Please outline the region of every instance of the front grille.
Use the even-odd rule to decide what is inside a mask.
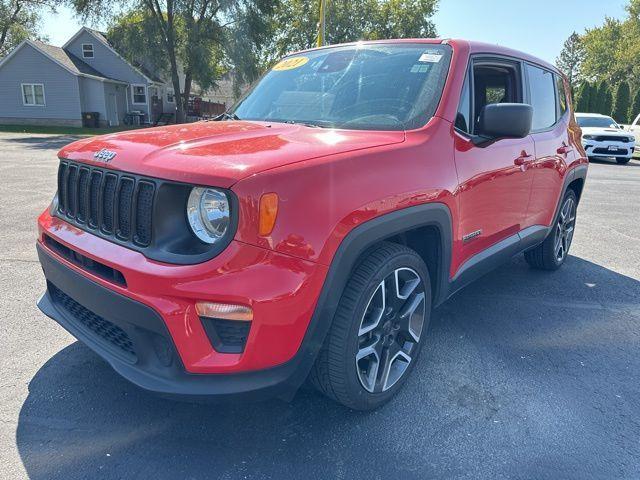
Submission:
[[[44,243],[51,249],[70,262],[105,280],[126,288],[126,280],[121,272],[102,263],[91,259],[69,248],[47,235],[44,235]]]
[[[155,184],[152,179],[142,178],[102,168],[85,166],[68,161],[62,161],[59,166],[58,175],[58,215],[86,231],[99,231],[103,236],[116,238],[121,241],[130,242],[140,247],[148,247],[152,240],[152,220],[155,192]]]
[[[611,136],[598,136],[594,139],[596,139],[596,141],[608,141],[613,142],[628,143],[628,141],[627,137]]]
[[[97,315],[80,304],[49,282],[48,289],[55,303],[59,305],[67,311],[72,319],[81,327],[89,331],[96,337],[111,347],[116,349],[124,358],[133,363],[137,362],[137,357],[130,337],[123,329],[109,321]]]
[[[598,154],[606,156],[607,155],[627,155],[629,151],[625,148],[617,148],[619,149],[613,151],[609,150],[606,148],[596,148],[593,150],[593,154]]]

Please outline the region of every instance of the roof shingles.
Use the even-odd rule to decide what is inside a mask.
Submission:
[[[31,41],[35,46],[43,52],[68,69],[73,73],[77,75],[87,75],[113,81],[118,81],[104,75],[77,57],[62,48],[50,45],[40,41]]]

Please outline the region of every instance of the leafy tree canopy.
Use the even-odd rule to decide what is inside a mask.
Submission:
[[[363,40],[390,38],[434,37],[437,33],[431,18],[437,10],[438,0],[329,0],[326,11],[326,44],[332,44]],[[281,0],[275,9],[272,21],[273,41],[269,46],[265,59],[270,62],[292,51],[306,49],[315,46],[318,30],[318,2],[301,0]]]
[[[572,88],[575,88],[580,79],[580,70],[585,54],[585,52],[581,37],[578,33],[574,32],[565,42],[563,48],[559,56],[556,60],[556,65],[567,77]]]
[[[46,41],[47,39],[41,35],[39,25],[42,11],[46,9],[54,9],[60,2],[56,0],[0,0],[0,58],[4,56],[25,39],[36,39]]]

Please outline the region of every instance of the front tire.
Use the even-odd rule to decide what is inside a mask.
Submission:
[[[551,232],[541,244],[529,250],[524,253],[525,259],[532,268],[547,270],[557,270],[565,261],[573,238],[575,227],[577,203],[577,198],[575,192],[570,188],[565,194],[559,211]]]
[[[622,165],[626,164],[630,162],[631,158],[616,158],[616,162],[621,165]]]
[[[350,408],[357,410],[372,410],[389,401],[400,389],[414,367],[428,328],[431,311],[431,284],[427,267],[416,252],[404,246],[388,242],[384,242],[372,249],[356,268],[347,283],[337,309],[332,325],[310,375],[311,382],[321,393]]]

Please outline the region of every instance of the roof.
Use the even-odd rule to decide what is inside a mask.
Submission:
[[[54,59],[77,75],[82,74],[90,75],[98,77],[108,78],[95,69],[72,54],[59,47],[53,46],[37,40],[32,42],[36,47]]]
[[[561,73],[555,66],[541,59],[530,54],[496,44],[492,44],[469,40],[459,39],[427,38],[408,38],[406,39],[385,39],[364,41],[352,42],[341,44],[330,45],[297,51],[288,53],[285,57],[315,50],[344,46],[378,44],[409,44],[413,43],[434,44],[450,44],[454,46],[460,46],[465,45],[471,54],[482,53],[488,53],[508,56],[520,59],[537,64],[556,73]]]
[[[0,62],[0,68],[14,55],[26,45],[28,45],[37,50],[56,63],[74,75],[105,81],[117,83],[124,83],[124,82],[104,76],[104,75],[72,54],[59,47],[53,46],[40,41],[25,40],[5,57]]]
[[[577,117],[602,117],[611,118],[610,116],[601,114],[599,113],[592,113],[580,112],[576,112],[575,115]]]
[[[64,44],[62,48],[65,49],[80,35],[85,31],[102,43],[118,57],[124,62],[131,66],[132,68],[152,83],[165,83],[156,76],[151,76],[148,71],[144,70],[138,65],[133,65],[119,53],[109,41],[106,33],[83,26]]]

